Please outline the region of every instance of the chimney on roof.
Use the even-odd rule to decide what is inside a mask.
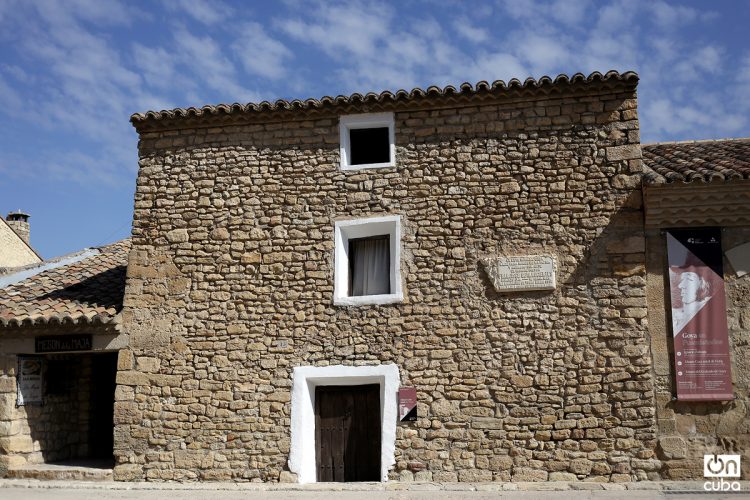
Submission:
[[[29,244],[30,234],[30,226],[28,220],[31,215],[21,212],[20,209],[15,212],[8,213],[6,220],[8,225],[13,229],[16,234],[28,244]]]

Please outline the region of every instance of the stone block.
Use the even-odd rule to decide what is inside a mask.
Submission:
[[[134,386],[146,386],[150,384],[150,380],[147,374],[136,371],[131,370],[129,371],[118,371],[116,378],[116,383],[121,385]]]
[[[138,403],[129,401],[116,401],[114,407],[114,424],[133,424],[140,423],[142,417],[142,413],[138,407]]]
[[[470,469],[465,470],[458,470],[458,480],[461,482],[487,482],[492,481],[492,473],[490,470]]]
[[[9,454],[20,453],[30,453],[36,450],[32,437],[28,435],[17,435],[15,436],[4,437],[0,438],[0,452]]]
[[[657,452],[658,451],[659,455],[667,459],[679,459],[686,458],[687,454],[687,444],[684,438],[679,436],[667,436],[659,439]]]
[[[149,373],[156,373],[159,371],[160,361],[158,358],[145,356],[139,356],[136,360],[136,364],[137,370],[142,372]]]
[[[587,459],[581,458],[571,460],[568,470],[572,473],[577,474],[587,475],[592,471],[593,462]]]
[[[116,481],[140,481],[144,479],[143,466],[139,464],[133,464],[127,463],[125,464],[120,464],[115,466],[113,470],[113,479]]]
[[[510,382],[512,386],[523,388],[530,387],[533,385],[534,381],[533,377],[526,375],[511,375]]]
[[[16,389],[16,377],[0,377],[0,393],[15,393]]]
[[[165,236],[170,243],[182,243],[188,241],[188,234],[187,229],[174,229],[167,232]]]
[[[438,417],[448,417],[456,415],[460,412],[459,405],[457,401],[444,400],[438,400],[433,402],[430,406],[431,414]]]
[[[616,146],[606,148],[606,157],[608,161],[615,161],[635,159],[641,158],[641,148],[640,144],[632,144],[628,145]]]
[[[499,471],[510,470],[513,465],[513,459],[509,456],[494,456],[489,459],[489,466],[490,470],[495,471]]]
[[[547,481],[549,473],[545,470],[526,467],[514,467],[512,473],[512,481],[517,482],[532,482]]]
[[[578,479],[576,475],[572,473],[566,472],[560,472],[557,471],[549,473],[549,481],[577,481]]]

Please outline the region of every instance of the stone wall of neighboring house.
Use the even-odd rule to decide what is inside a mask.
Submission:
[[[120,355],[115,411],[116,480],[289,480],[292,368],[302,366],[397,364],[402,385],[417,389],[418,421],[397,427],[391,479],[447,481],[581,479],[618,482],[657,477],[661,463],[654,457],[655,431],[652,377],[646,318],[645,249],[640,185],[641,155],[634,83],[591,83],[495,97],[460,100],[439,97],[377,106],[330,107],[315,111],[261,111],[236,119],[186,119],[162,130],[140,125],[140,162],[122,327],[131,343]],[[334,221],[379,215],[401,215],[403,303],[352,307],[333,306]],[[348,171],[339,170],[339,114],[395,111],[397,168]],[[496,293],[481,262],[486,257],[542,253],[556,256],[559,267],[555,292]]]
[[[41,258],[21,239],[5,221],[0,218],[0,275],[8,268],[20,267],[41,262]]]
[[[706,227],[721,227],[723,252],[750,241],[750,207],[747,196],[750,185],[747,181],[719,182],[709,183],[696,182],[689,184],[681,183],[645,188],[647,207],[655,207],[647,212],[647,249],[649,328],[653,351],[658,440],[657,453],[663,464],[663,478],[680,480],[703,478],[703,455],[709,453],[744,455],[750,447],[750,334],[750,275],[739,276],[726,257],[723,262],[733,386],[736,400],[728,402],[683,402],[676,399],[671,319],[668,314],[670,298],[667,270],[666,237],[662,231],[667,228]],[[750,463],[742,457],[742,477],[750,475]]]

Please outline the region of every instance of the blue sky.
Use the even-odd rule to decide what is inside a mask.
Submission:
[[[472,82],[610,70],[636,70],[640,73],[639,102],[643,142],[750,136],[750,1],[681,2],[656,0],[594,1],[439,1],[435,0],[234,2],[211,0],[118,1],[90,0],[39,1],[0,0],[0,181],[0,213],[21,209],[32,215],[31,244],[47,258],[129,236],[137,165],[137,137],[128,120],[132,112],[209,104],[299,98]]]

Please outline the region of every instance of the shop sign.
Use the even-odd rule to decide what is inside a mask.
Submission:
[[[39,356],[18,356],[17,387],[17,406],[32,405],[39,405],[43,403],[43,386],[44,358]]]
[[[71,351],[88,351],[92,350],[92,335],[61,335],[59,336],[43,336],[35,338],[35,352],[40,353],[62,352]]]

